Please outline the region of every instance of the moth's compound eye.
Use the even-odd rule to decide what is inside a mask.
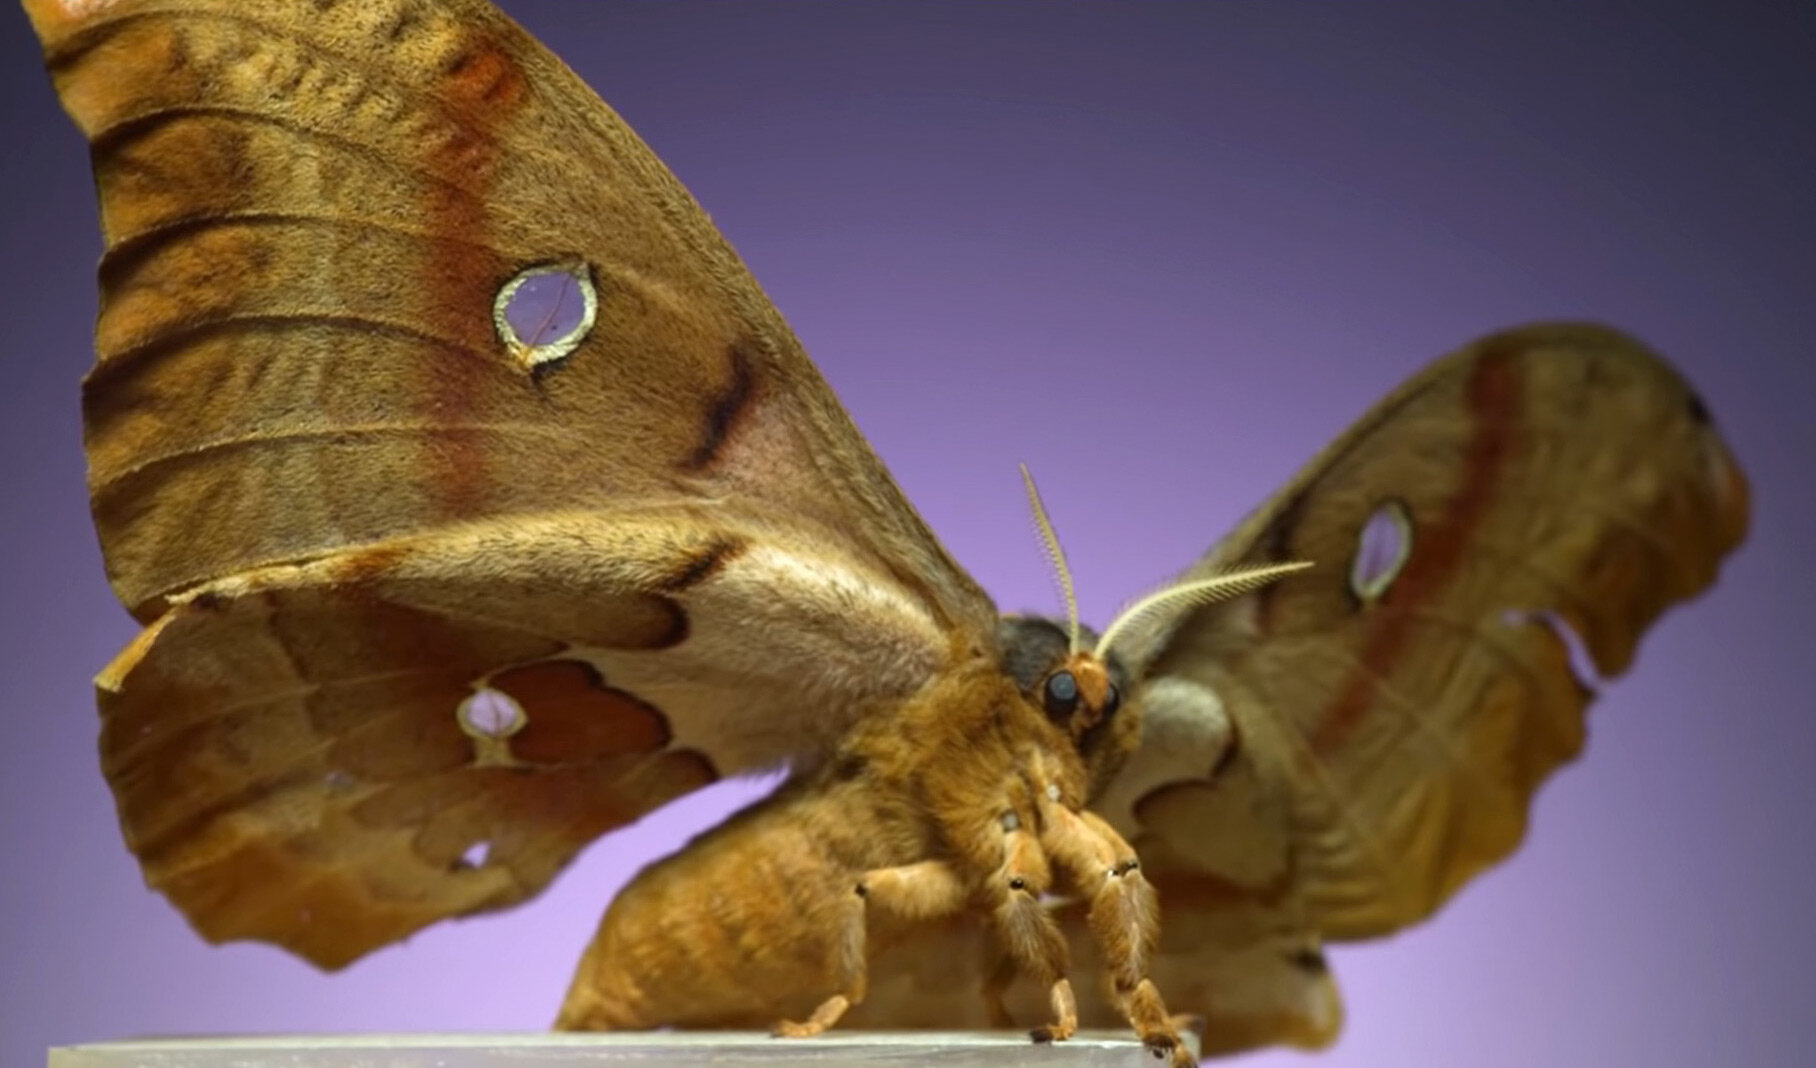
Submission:
[[[1115,685],[1111,684],[1104,699],[1100,713],[1100,718],[1106,719],[1114,714],[1120,706],[1120,691]]]
[[[1057,717],[1070,716],[1076,709],[1079,697],[1079,690],[1077,682],[1071,672],[1062,670],[1049,676],[1044,686],[1043,697],[1044,708],[1049,715]]]

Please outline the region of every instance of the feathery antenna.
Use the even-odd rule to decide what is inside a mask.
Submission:
[[[1309,561],[1295,561],[1233,569],[1204,579],[1187,581],[1161,589],[1138,600],[1123,610],[1102,634],[1094,652],[1099,659],[1105,656],[1119,633],[1140,616],[1179,601],[1200,605],[1230,598],[1252,591],[1288,574],[1311,567]]]
[[[1066,604],[1069,630],[1069,653],[1076,653],[1079,647],[1080,627],[1075,591],[1066,557],[1045,509],[1028,466],[1024,462],[1020,468],[1038,531],[1056,571],[1058,582]]]

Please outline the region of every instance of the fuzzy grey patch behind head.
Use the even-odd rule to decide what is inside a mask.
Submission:
[[[527,370],[539,371],[570,355],[593,328],[597,311],[597,296],[589,268],[584,263],[558,263],[525,268],[499,289],[492,312],[495,328],[508,353]]]
[[[1004,616],[998,622],[997,639],[1001,654],[1000,666],[1032,700],[1038,701],[1037,689],[1047,674],[1069,656],[1070,637],[1067,623],[1040,616]],[[1126,694],[1131,682],[1129,673],[1112,651],[1104,662],[1112,683]],[[1080,624],[1080,644],[1088,648],[1099,640],[1097,632]]]
[[[1024,694],[1034,697],[1038,686],[1048,672],[1068,657],[1069,641],[1066,625],[1044,617],[1031,616],[1007,616],[1000,619],[997,628],[997,639],[1001,654],[1000,667],[1013,679]]]

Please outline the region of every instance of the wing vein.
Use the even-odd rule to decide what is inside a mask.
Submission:
[[[111,376],[125,373],[129,368],[172,349],[193,344],[211,334],[274,328],[282,329],[317,326],[359,334],[378,333],[436,347],[491,367],[500,367],[501,357],[459,340],[431,333],[413,325],[366,316],[340,313],[296,311],[249,314],[231,314],[189,323],[180,328],[139,339],[111,352],[98,352],[98,361],[89,378],[88,388],[92,391]]]
[[[354,424],[318,429],[260,433],[199,443],[193,446],[150,457],[119,472],[109,483],[116,483],[173,464],[197,462],[225,453],[299,442],[335,442],[340,439],[393,436],[447,437],[490,434],[512,437],[558,440],[565,436],[559,431],[534,423],[517,422],[452,424],[444,421],[382,424]]]

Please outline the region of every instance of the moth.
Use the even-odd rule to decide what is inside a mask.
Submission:
[[[499,12],[476,0],[24,0],[63,104],[91,142],[105,240],[96,353],[83,396],[93,515],[116,593],[145,629],[97,678],[103,768],[143,873],[208,940],[263,939],[331,970],[439,920],[524,902],[597,837],[717,778],[787,766],[781,790],[643,872],[611,905],[579,966],[558,1025],[605,1028],[1027,1025],[1054,1041],[1081,1025],[1129,1024],[1156,1053],[1182,1063],[1181,1025],[1199,1027],[1206,1052],[1330,1042],[1342,1015],[1321,947],[1415,924],[1519,843],[1536,786],[1582,748],[1588,692],[1571,667],[1574,643],[1604,676],[1622,673],[1658,614],[1705,589],[1747,529],[1748,486],[1699,399],[1662,359],[1633,338],[1591,323],[1541,323],[1492,334],[1436,361],[1381,402],[1170,584],[1095,634],[1076,620],[1003,615],[920,520],[740,261],[662,164],[576,76]]]

